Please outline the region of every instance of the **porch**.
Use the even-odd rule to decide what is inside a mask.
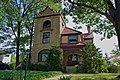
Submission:
[[[68,66],[73,66],[81,64],[82,61],[81,56],[83,54],[81,54],[79,49],[75,49],[71,50],[64,50],[63,53],[63,65]]]

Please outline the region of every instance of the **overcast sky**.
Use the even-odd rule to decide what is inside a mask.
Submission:
[[[112,50],[116,47],[113,45],[118,45],[117,38],[116,36],[113,37],[109,39],[105,39],[101,41],[101,37],[103,37],[101,35],[97,34],[94,33],[94,42],[97,48],[101,48],[101,50],[103,53],[107,53],[110,54],[111,53],[111,49]],[[73,25],[72,18],[71,17],[67,17],[69,21],[69,23],[67,23],[67,27],[73,28],[74,24]],[[88,32],[87,31],[86,27],[84,25],[83,28],[78,31],[80,31],[84,33]]]

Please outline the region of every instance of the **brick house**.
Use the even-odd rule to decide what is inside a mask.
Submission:
[[[81,58],[81,54],[80,49],[84,47],[85,47],[85,42],[93,42],[93,35],[90,31],[90,28],[88,28],[88,33],[84,33],[84,34],[81,32],[67,27],[65,21],[64,22],[64,18],[61,13],[56,12],[52,9],[48,7],[47,7],[41,12],[43,13],[38,14],[35,19],[35,25],[34,40],[32,52],[31,57],[31,62],[34,63],[42,63],[46,60],[45,57],[46,54],[44,53],[49,50],[47,49],[50,49],[50,45],[53,43],[56,43],[59,47],[60,45],[61,53],[62,51],[63,61],[62,60],[63,64],[63,65],[72,66],[77,65],[75,64],[80,64],[82,59]]]

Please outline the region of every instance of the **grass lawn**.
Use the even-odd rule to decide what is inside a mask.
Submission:
[[[101,73],[99,74],[71,74],[72,79],[70,80],[120,80],[120,79],[118,79],[114,78],[118,75],[120,74],[118,73]]]
[[[42,80],[46,78],[52,77],[63,74],[62,72],[58,71],[50,71],[46,72],[40,71],[27,71],[27,80]],[[20,71],[18,70],[13,70],[15,71],[9,70],[0,70],[0,80],[20,80]],[[22,80],[23,80],[25,72],[26,71],[21,71],[22,76],[21,74],[21,76]]]

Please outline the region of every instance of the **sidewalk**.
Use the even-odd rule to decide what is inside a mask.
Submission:
[[[66,76],[70,76],[70,74],[62,74],[64,75],[57,76],[50,78],[42,79],[45,80],[57,80],[61,77]]]

